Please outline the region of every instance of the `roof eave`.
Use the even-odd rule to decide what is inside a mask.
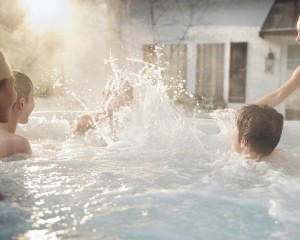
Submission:
[[[297,35],[297,32],[295,28],[288,28],[286,29],[273,29],[263,30],[259,31],[259,35],[262,39],[263,38],[267,35],[268,36],[293,36]]]

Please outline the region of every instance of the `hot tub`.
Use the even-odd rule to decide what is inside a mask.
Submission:
[[[69,131],[78,112],[35,112],[27,126],[20,128],[18,132],[29,138],[35,155],[23,161],[17,161],[13,158],[0,162],[0,192],[6,195],[6,199],[0,202],[0,239],[223,239],[298,239],[300,232],[300,177],[299,154],[300,122],[285,122],[282,140],[272,155],[265,161],[256,163],[250,162],[230,150],[230,131],[221,131],[216,121],[212,119],[186,119],[171,123],[167,122],[155,127],[155,120],[142,130],[135,125],[121,136],[122,140],[106,147],[100,147],[92,136],[82,137],[74,135]]]

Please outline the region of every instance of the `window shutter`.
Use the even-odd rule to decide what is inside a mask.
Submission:
[[[197,67],[196,71],[197,87],[197,97],[200,98],[204,96],[209,97],[213,97],[216,99],[223,99],[224,74],[224,44],[198,44],[197,49]]]
[[[247,56],[247,43],[245,42],[241,42],[239,43],[231,43],[230,65],[230,72],[229,93],[229,102],[234,103],[245,103],[246,82],[246,78]]]

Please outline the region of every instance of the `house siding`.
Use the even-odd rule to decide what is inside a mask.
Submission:
[[[259,32],[268,13],[274,1],[270,0],[262,1],[258,0],[246,1],[229,0],[219,1],[215,0],[207,1],[200,1],[196,8],[191,12],[190,6],[184,1],[177,1],[179,5],[168,8],[160,17],[156,24],[155,39],[151,28],[149,12],[149,5],[145,5],[143,1],[133,0],[130,3],[135,6],[131,11],[127,19],[122,26],[122,30],[125,44],[130,42],[129,46],[132,52],[141,54],[142,45],[156,42],[159,43],[169,43],[178,44],[183,43],[188,45],[187,83],[186,84],[187,91],[195,95],[196,88],[196,81],[195,77],[196,65],[196,54],[197,44],[214,43],[225,44],[224,85],[224,97],[229,107],[238,108],[243,104],[229,103],[229,88],[230,54],[230,43],[235,42],[247,42],[248,46],[247,63],[245,103],[253,103],[265,94],[278,87],[282,82],[282,55],[282,42],[277,40],[269,39],[263,39],[259,37]],[[274,74],[265,73],[265,58],[269,52],[270,48],[275,56]],[[156,5],[152,6],[158,15],[162,10],[158,9],[159,5],[156,0]],[[191,24],[186,28],[190,13],[193,14],[193,18],[189,23]]]

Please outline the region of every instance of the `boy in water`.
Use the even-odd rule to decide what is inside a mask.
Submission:
[[[13,107],[7,123],[0,123],[0,158],[8,157],[13,155],[19,153],[31,154],[32,152],[30,145],[27,139],[23,137],[16,134],[15,133],[18,123],[24,124],[28,122],[29,117],[34,108],[33,87],[32,82],[29,77],[22,73],[21,72],[13,71],[14,76],[15,80],[15,86],[17,94],[17,99]]]
[[[76,123],[73,132],[80,134],[84,134],[86,132],[90,129],[94,129],[96,128],[95,124],[102,124],[107,121],[108,121],[111,128],[116,130],[118,128],[117,123],[114,122],[114,114],[119,111],[123,107],[128,106],[132,103],[133,97],[133,89],[131,85],[128,81],[120,82],[120,86],[119,86],[112,90],[105,90],[103,93],[103,97],[104,101],[103,106],[103,110],[92,115],[87,114],[79,116],[76,120]]]
[[[266,105],[261,105],[251,104],[243,107],[237,111],[236,116],[236,124],[233,130],[232,135],[232,142],[233,150],[251,159],[258,160],[272,153],[272,152],[278,144],[281,137],[283,125],[283,115],[279,113],[273,108]]]

